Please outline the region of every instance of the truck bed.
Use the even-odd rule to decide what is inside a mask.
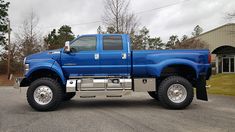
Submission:
[[[147,76],[145,75],[152,76],[160,76],[163,67],[165,67],[172,64],[176,65],[180,65],[195,66],[195,68],[198,66],[203,65],[207,65],[209,66],[208,62],[209,50],[205,50],[201,49],[203,50],[136,50],[132,51],[132,75],[135,76]],[[200,71],[201,70],[202,73],[203,69],[203,68],[199,70]]]

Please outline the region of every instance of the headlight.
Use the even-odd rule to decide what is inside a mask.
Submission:
[[[26,58],[27,60],[26,56],[23,61],[24,70],[24,74],[28,74],[27,73],[29,70],[29,64],[26,64]]]

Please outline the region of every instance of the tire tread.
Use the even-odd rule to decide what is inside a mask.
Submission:
[[[32,82],[27,91],[27,100],[30,106],[36,110],[39,111],[52,111],[56,109],[60,104],[62,102],[63,96],[63,90],[60,85],[57,81],[51,78],[44,77],[42,78],[37,79],[33,82]],[[42,106],[36,103],[33,97],[33,94],[36,87],[42,85],[40,84],[46,85],[50,85],[53,87],[49,87],[52,89],[53,93],[53,97],[54,99],[48,104],[44,106]]]
[[[161,103],[165,108],[172,109],[183,109],[189,105],[192,101],[194,97],[193,90],[191,83],[186,79],[180,76],[172,76],[168,77],[161,82],[158,90],[158,97]],[[167,89],[169,88],[168,85],[171,84],[175,84],[172,82],[177,82],[185,86],[185,87],[187,91],[187,96],[185,100],[186,101],[182,101],[184,102],[178,104],[173,102],[168,99],[167,94]]]

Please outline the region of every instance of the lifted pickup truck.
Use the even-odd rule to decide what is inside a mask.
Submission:
[[[93,97],[100,95],[107,97],[119,97],[134,92],[148,92],[151,97],[156,100],[161,102],[164,107],[172,109],[182,109],[186,107],[192,102],[194,95],[193,87],[196,88],[196,98],[207,101],[206,82],[211,75],[210,54],[208,50],[153,50],[133,51],[130,47],[130,39],[128,35],[124,34],[97,34],[93,35],[83,35],[70,42],[66,42],[64,48],[56,50],[42,52],[28,56],[24,60],[24,66],[25,68],[24,77],[17,78],[15,85],[16,88],[29,86],[27,92],[27,100],[30,106],[36,110],[41,111],[47,111],[56,109],[62,101],[69,100],[76,95],[84,98]]]

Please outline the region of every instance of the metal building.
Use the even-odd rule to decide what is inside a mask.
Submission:
[[[234,64],[235,58],[235,23],[231,23],[221,26],[209,31],[202,34],[197,37],[198,38],[203,41],[207,43],[212,54],[212,63],[214,72],[219,73],[235,73],[235,62]]]

